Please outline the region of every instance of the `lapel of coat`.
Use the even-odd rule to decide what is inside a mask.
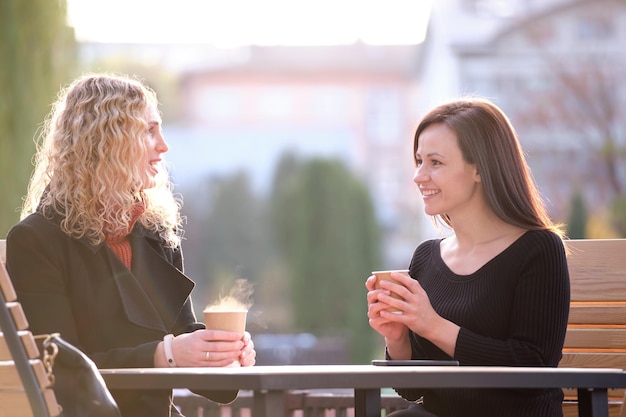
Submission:
[[[114,268],[115,278],[126,314],[130,321],[141,326],[157,330],[168,332],[173,328],[176,321],[195,284],[160,254],[163,250],[158,241],[146,233],[132,233],[130,237],[132,248],[132,272],[126,268],[116,256],[112,256],[116,264]]]

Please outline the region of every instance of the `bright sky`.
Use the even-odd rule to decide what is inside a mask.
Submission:
[[[141,43],[205,43],[223,47],[229,47],[253,44],[258,45],[317,45],[350,44],[359,40],[372,44],[421,44],[425,36],[432,0],[67,0],[69,24],[74,27],[78,41]]]

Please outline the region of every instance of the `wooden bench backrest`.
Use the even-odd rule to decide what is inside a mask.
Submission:
[[[562,358],[559,367],[601,367],[626,369],[626,239],[605,239],[593,240],[565,240],[565,245],[569,249],[568,260],[571,288],[570,314]],[[619,416],[624,399],[624,389],[610,391],[611,415]],[[574,399],[577,393],[565,389],[566,399]],[[566,415],[578,415],[566,412]]]
[[[18,301],[11,281],[5,267],[5,243],[2,239],[0,246],[0,325],[1,331],[0,336],[0,417],[54,417],[59,416],[61,412],[43,363],[39,358],[39,351],[34,338],[28,328],[28,322]]]

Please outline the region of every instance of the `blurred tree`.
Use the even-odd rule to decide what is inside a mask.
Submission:
[[[47,0],[1,0],[0,5],[0,89],[2,93],[0,99],[0,178],[2,198],[0,200],[0,236],[5,236],[11,226],[19,220],[19,209],[32,169],[31,159],[35,150],[34,138],[60,85],[68,81],[75,59],[75,43],[73,29],[66,26],[66,0],[51,1]]]
[[[608,208],[606,209],[594,210],[587,223],[587,239],[606,239],[619,238],[619,236],[610,223],[610,214]]]
[[[612,203],[610,208],[610,212],[611,222],[613,226],[617,232],[618,236],[622,238],[626,238],[626,195],[622,195],[615,198]]]
[[[567,236],[571,239],[583,239],[587,237],[586,230],[586,225],[588,216],[585,202],[581,193],[578,189],[571,198],[569,218],[567,224]]]
[[[381,264],[380,232],[376,221],[372,202],[365,186],[351,175],[341,162],[317,159],[299,163],[293,156],[284,156],[279,166],[272,196],[272,221],[278,246],[289,272],[289,276],[292,281],[292,298],[295,309],[293,313],[296,330],[310,332],[320,336],[341,334],[347,337],[351,348],[351,360],[356,363],[369,361],[377,344],[375,332],[369,327],[366,312],[366,291],[364,283],[371,271]]]
[[[626,110],[626,102],[623,91],[616,88],[623,76],[624,55],[607,53],[603,48],[566,57],[545,51],[541,44],[538,49],[544,53],[539,55],[544,68],[541,85],[543,89],[537,92],[532,87],[538,84],[535,77],[529,80],[526,91],[533,95],[533,106],[524,100],[517,100],[516,122],[527,129],[542,129],[542,143],[548,163],[553,168],[549,177],[561,183],[584,181],[586,193],[581,197],[593,200],[594,207],[607,207],[613,199],[626,193],[626,125],[623,115]],[[572,169],[563,170],[558,162],[570,163]],[[562,153],[560,160],[555,151]],[[560,142],[559,148],[553,145]],[[564,192],[571,193],[569,188]]]
[[[206,305],[217,301],[222,296],[226,296],[237,278],[243,278],[256,288],[259,284],[260,277],[268,266],[272,257],[272,246],[268,245],[265,201],[255,196],[246,173],[237,173],[230,176],[214,178],[201,184],[209,190],[188,190],[184,195],[197,197],[195,206],[185,204],[184,211],[189,220],[189,226],[185,228],[185,239],[183,246],[186,263],[186,271],[197,284],[197,288],[194,292],[194,303],[198,314]],[[197,198],[202,195],[206,196],[200,203]],[[253,300],[256,304],[260,301],[253,295]],[[190,202],[191,198],[184,200]]]

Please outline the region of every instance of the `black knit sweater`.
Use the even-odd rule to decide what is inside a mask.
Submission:
[[[560,361],[568,317],[570,296],[569,278],[564,247],[560,238],[550,231],[529,231],[473,274],[461,276],[452,272],[441,259],[439,246],[441,239],[424,241],[415,251],[410,266],[410,275],[418,280],[427,293],[433,307],[440,315],[461,327],[456,344],[454,358],[463,366],[543,366],[556,367]],[[424,406],[441,417],[547,417],[562,416],[562,391],[558,389],[516,390],[508,389],[441,389],[423,390],[397,389],[398,393],[409,400],[415,400],[423,396]],[[447,355],[427,340],[411,333],[412,359],[450,359]]]

